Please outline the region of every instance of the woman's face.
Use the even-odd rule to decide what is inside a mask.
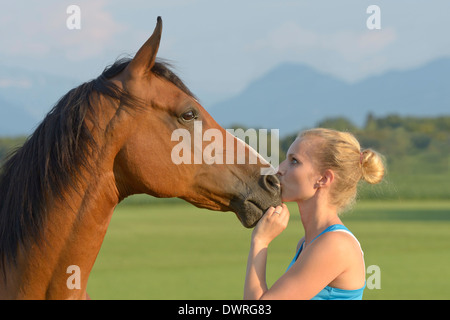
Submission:
[[[289,202],[293,201],[298,202],[310,199],[315,193],[317,189],[317,184],[321,177],[320,173],[315,168],[312,157],[315,139],[297,138],[292,144],[288,150],[286,159],[279,166],[278,174],[281,183],[282,197],[282,201]]]

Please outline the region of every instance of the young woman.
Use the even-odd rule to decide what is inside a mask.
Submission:
[[[365,287],[365,268],[363,254],[359,243],[353,235],[342,223],[338,215],[355,201],[358,181],[363,180],[371,184],[380,183],[384,174],[384,166],[380,155],[369,149],[361,151],[359,143],[352,134],[333,130],[319,128],[306,131],[300,134],[290,147],[285,161],[280,164],[278,174],[281,184],[283,202],[297,202],[305,235],[298,243],[297,252],[287,271],[268,289],[266,282],[266,270],[267,250],[269,243],[286,228],[290,215],[286,205],[268,209],[253,231],[248,261],[244,290],[244,299],[362,299],[363,291]]]

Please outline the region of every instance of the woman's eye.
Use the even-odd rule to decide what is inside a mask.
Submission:
[[[185,113],[181,116],[183,120],[188,121],[190,121],[196,118],[196,116],[194,112],[193,111],[189,111]]]
[[[298,164],[298,163],[297,159],[293,158],[292,157],[291,163],[294,164]]]

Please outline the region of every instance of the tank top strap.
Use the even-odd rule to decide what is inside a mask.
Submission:
[[[327,232],[344,232],[350,235],[356,241],[360,248],[363,255],[364,255],[364,252],[363,252],[359,241],[358,240],[348,228],[341,224],[336,224],[328,227],[312,240],[311,243],[316,239],[323,234]]]
[[[312,240],[310,244],[319,237],[325,233],[330,232],[344,232],[348,234],[353,237],[359,246],[363,257],[364,253],[361,247],[360,243],[357,239],[350,231],[348,228],[341,224],[335,224],[328,227],[324,230]],[[299,248],[290,264],[287,269],[288,271],[292,265],[296,262],[305,245],[305,240],[304,240]]]
[[[325,233],[334,231],[343,230],[344,230],[350,233],[350,231],[343,225],[339,224],[335,224],[328,227],[316,236],[310,243],[310,244],[316,240],[318,238]]]

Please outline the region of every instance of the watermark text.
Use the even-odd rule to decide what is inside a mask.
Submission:
[[[271,165],[261,169],[261,174],[265,175],[272,174],[276,174],[275,169],[279,164],[279,129],[271,129],[269,134],[268,129],[248,129],[244,131],[243,129],[227,129],[225,132],[212,128],[203,131],[202,121],[194,121],[193,134],[187,129],[180,128],[173,131],[170,140],[179,142],[172,148],[171,155],[172,162],[177,165],[184,164],[257,164],[259,160],[261,163]],[[270,156],[268,147],[270,143]],[[248,140],[248,145],[243,141]]]

